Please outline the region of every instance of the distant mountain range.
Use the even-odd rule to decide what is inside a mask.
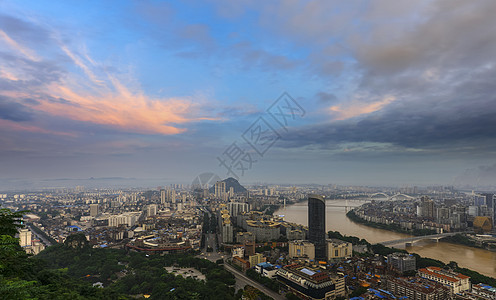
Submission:
[[[247,191],[247,189],[238,182],[239,181],[234,178],[230,177],[229,178],[222,180],[222,181],[226,183],[226,192],[230,192],[229,191],[232,186],[234,190],[234,193],[243,193]],[[215,192],[215,185],[209,189],[210,194]]]

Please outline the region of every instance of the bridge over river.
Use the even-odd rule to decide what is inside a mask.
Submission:
[[[394,240],[377,243],[377,244],[381,244],[385,246],[404,244],[408,246],[418,241],[425,240],[436,240],[437,242],[441,239],[446,237],[453,236],[457,234],[461,234],[464,232],[456,232],[452,233],[445,233],[422,236],[419,236],[413,237]]]

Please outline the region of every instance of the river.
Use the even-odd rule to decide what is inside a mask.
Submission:
[[[405,247],[399,245],[394,247],[406,249],[407,251],[416,253],[424,257],[428,257],[442,261],[446,263],[450,261],[456,261],[459,266],[469,268],[487,276],[496,277],[496,252],[443,242],[427,241],[420,241],[409,247]],[[371,243],[375,243],[409,237],[409,235],[370,227],[350,221],[346,216],[346,211],[344,207],[335,207],[341,205],[346,205],[346,200],[326,200],[326,230],[338,231],[344,235],[355,236],[365,239]],[[284,215],[285,221],[308,225],[307,217],[307,201],[287,206],[276,211],[273,215]],[[360,206],[363,202],[350,200],[347,205],[354,206]]]

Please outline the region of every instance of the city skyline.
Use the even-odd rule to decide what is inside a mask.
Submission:
[[[384,186],[444,185],[494,187],[496,180],[496,162],[495,158],[496,98],[494,91],[496,39],[493,1],[421,1],[413,3],[398,3],[394,1],[366,1],[351,3],[336,1],[283,1],[270,3],[218,1],[155,2],[57,3],[0,1],[0,189],[15,186],[36,187],[83,183],[91,178],[120,181],[122,186],[149,186],[191,182],[199,173],[212,172],[223,178],[231,177],[218,160],[233,143],[246,146],[246,132],[263,117],[269,120],[272,106],[285,92],[301,109],[285,128],[275,128],[279,138],[253,160],[253,166],[238,178],[241,183],[303,183]]]

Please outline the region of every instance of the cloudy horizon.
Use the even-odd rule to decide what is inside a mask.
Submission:
[[[37,1],[14,2],[0,0],[0,189],[58,179],[119,178],[168,182],[187,183],[200,173],[212,171],[224,179],[236,173],[241,183],[306,183],[380,186],[451,185],[496,188],[496,97],[494,85],[496,78],[496,19],[496,1],[416,1],[412,3],[393,1],[270,1],[131,1],[44,3]],[[274,135],[257,149],[250,140],[258,126],[268,125]],[[282,122],[274,114],[279,98],[298,108]],[[243,160],[245,169],[233,162],[230,170],[222,162],[234,153],[233,144],[243,149],[236,158]]]

